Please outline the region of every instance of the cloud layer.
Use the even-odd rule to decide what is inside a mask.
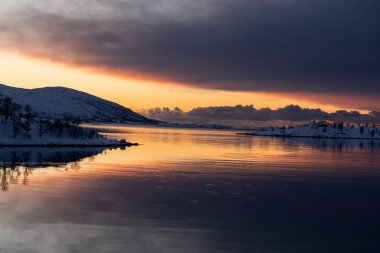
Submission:
[[[325,120],[349,122],[356,123],[373,122],[380,123],[380,112],[373,111],[367,114],[363,114],[357,111],[352,111],[340,110],[333,113],[329,113],[319,109],[302,108],[297,105],[291,105],[281,108],[275,110],[267,108],[257,109],[250,105],[245,106],[239,105],[234,106],[206,107],[195,108],[188,112],[185,112],[178,108],[171,109],[167,108],[155,108],[143,111],[142,112],[145,116],[167,122],[188,123],[211,123],[241,126],[278,125],[285,124],[294,124],[302,122],[306,122],[316,120]]]
[[[140,75],[205,88],[228,90],[319,93],[370,95],[380,91],[380,35],[378,31],[380,2],[376,0],[213,0],[195,1],[163,0],[150,1],[146,0],[71,0],[67,1],[23,0],[12,5],[10,0],[5,0],[0,7],[1,43],[29,54],[78,65],[98,68],[123,75]]]

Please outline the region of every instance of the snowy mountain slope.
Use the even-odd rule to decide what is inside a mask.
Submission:
[[[61,117],[64,113],[79,117],[84,121],[103,122],[127,122],[127,121],[139,123],[154,123],[155,121],[146,118],[136,113],[129,109],[117,104],[83,92],[72,89],[61,87],[51,87],[32,89],[28,89],[16,88],[0,84],[0,93],[10,97],[16,102],[22,105],[26,104],[30,104],[34,110],[42,117],[51,118]]]

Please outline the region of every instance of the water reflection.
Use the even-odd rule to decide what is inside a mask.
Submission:
[[[27,162],[21,163],[18,182],[7,194],[0,194],[0,246],[4,252],[17,253],[27,252],[56,253],[81,252],[195,253],[308,252],[380,252],[378,241],[378,229],[380,225],[380,150],[375,143],[372,150],[371,144],[308,139],[288,139],[240,136],[230,131],[206,131],[115,126],[116,130],[103,130],[106,134],[144,144],[127,151],[113,150],[94,155],[91,163],[84,159],[88,154],[79,159],[80,170],[66,170],[68,160],[50,158],[38,164],[38,154],[24,155],[24,151],[19,151],[16,157],[29,157]],[[44,169],[30,169],[34,177],[27,177],[28,187],[22,187],[25,168],[38,168],[44,164],[48,167]],[[0,152],[6,154],[8,164],[12,164],[12,152]],[[49,167],[60,164],[61,168],[56,171]],[[44,153],[43,157],[58,157]],[[77,160],[80,155],[69,155]]]
[[[214,148],[218,145],[225,147],[252,148],[261,144],[266,145],[269,143],[281,143],[281,146],[298,146],[324,149],[324,148],[341,150],[350,149],[358,149],[370,151],[376,149],[380,149],[380,140],[356,139],[311,138],[294,138],[268,137],[243,135],[233,130],[205,130],[172,128],[174,129],[145,127],[126,127],[115,125],[92,125],[88,127],[93,127],[105,134],[114,137],[125,137],[126,133],[129,137],[133,137],[131,141],[135,141],[158,144],[166,144],[183,146],[183,144],[191,144],[191,146],[201,147],[206,146],[209,148]]]
[[[101,147],[85,147],[75,148],[71,147],[53,148],[25,147],[4,147],[0,149],[0,165],[1,191],[8,191],[11,184],[20,184],[27,185],[29,181],[29,177],[32,173],[33,169],[52,167],[57,168],[62,167],[66,170],[79,170],[81,161],[87,157],[91,162],[95,156],[102,153],[109,148]]]
[[[365,151],[374,151],[380,149],[380,140],[355,139],[336,139],[328,138],[330,139],[324,138],[277,138],[284,142],[284,144],[291,146],[298,145],[302,145],[307,146],[318,149],[329,149],[338,150],[345,151],[343,150],[353,149]],[[273,139],[278,137],[265,137]]]

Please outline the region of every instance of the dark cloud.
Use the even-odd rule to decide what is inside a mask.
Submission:
[[[148,117],[167,122],[186,123],[202,123],[225,124],[239,126],[247,126],[289,124],[294,124],[316,120],[325,120],[349,122],[356,123],[373,122],[380,123],[380,112],[371,112],[367,114],[363,114],[357,111],[351,111],[341,110],[331,113],[326,112],[320,109],[316,109],[302,108],[297,105],[291,105],[281,108],[275,110],[267,108],[257,109],[250,105],[245,106],[239,105],[234,106],[204,107],[195,108],[188,112],[184,112],[179,108],[172,109],[166,108],[154,108],[140,112]]]
[[[380,34],[378,30],[380,23],[380,2],[376,0],[217,0],[193,1],[163,0],[152,1],[144,0],[124,0],[32,1],[25,1],[1,17],[2,42],[32,54],[70,63],[99,68],[124,74],[138,74],[211,89],[287,92],[312,92],[346,94],[372,94],[380,91]]]

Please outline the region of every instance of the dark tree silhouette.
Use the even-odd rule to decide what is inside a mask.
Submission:
[[[0,111],[0,112],[2,116],[2,120],[4,123],[8,123],[7,122],[12,113],[12,98],[11,98],[7,96],[1,100]]]

